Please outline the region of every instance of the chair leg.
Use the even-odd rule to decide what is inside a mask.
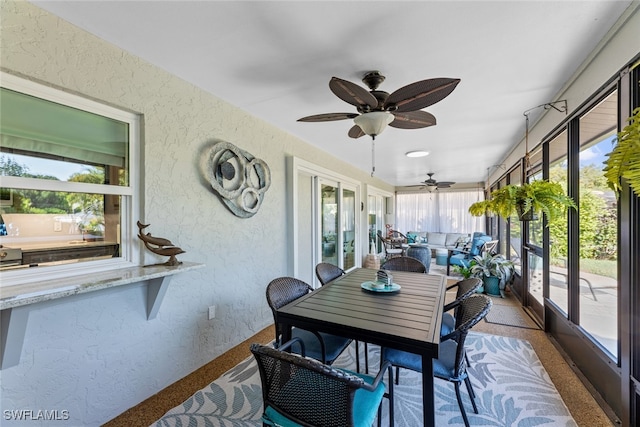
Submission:
[[[359,347],[359,343],[356,339],[355,344],[355,349],[356,367],[356,372],[360,373],[360,364]]]
[[[472,386],[468,377],[465,381],[466,383],[467,381],[467,388],[469,393],[471,397],[475,399],[476,397],[475,391]]]
[[[392,366],[389,366],[388,370],[389,382],[389,394],[388,398],[389,402],[389,425],[390,427],[394,427],[394,406],[393,383],[393,370]]]
[[[476,394],[475,396],[475,391],[474,391],[469,377],[468,376],[465,378],[465,382],[470,398],[475,413],[478,414],[478,409],[475,400]]]
[[[465,427],[470,427],[469,423],[463,403],[460,391],[460,383],[458,382],[454,382],[454,384],[456,396],[459,406],[460,411],[464,421]]]
[[[400,367],[396,366],[396,377],[395,382],[396,380],[396,385],[399,385],[399,368]]]
[[[368,346],[367,342],[364,342],[365,360],[365,373],[368,374],[369,374],[369,370],[368,355]]]

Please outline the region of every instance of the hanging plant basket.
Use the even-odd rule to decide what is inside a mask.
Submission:
[[[530,207],[527,211],[526,208],[527,202],[520,202],[516,204],[516,211],[520,221],[533,221],[538,220],[538,215]]]
[[[468,210],[474,217],[494,213],[506,219],[510,219],[512,215],[518,215],[521,221],[528,221],[536,219],[544,212],[549,222],[566,214],[568,208],[577,208],[572,198],[568,197],[559,183],[542,180],[538,180],[521,185],[507,185],[492,192],[489,199],[477,202],[471,205]]]

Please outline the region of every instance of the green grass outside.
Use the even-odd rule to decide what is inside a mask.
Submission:
[[[617,277],[617,261],[615,260],[580,259],[580,271],[616,279]],[[566,267],[565,260],[553,260],[551,264],[564,268]]]

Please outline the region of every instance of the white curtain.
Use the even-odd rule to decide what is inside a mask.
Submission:
[[[485,217],[475,217],[468,213],[468,208],[472,203],[485,199],[482,189],[477,190],[449,192],[417,193],[397,193],[396,198],[396,224],[394,228],[406,234],[410,231],[421,231],[451,233],[462,233],[485,232]]]

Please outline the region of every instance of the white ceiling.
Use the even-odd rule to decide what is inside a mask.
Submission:
[[[500,162],[512,146],[523,138],[525,127],[523,111],[551,101],[632,1],[476,1],[139,1],[31,1],[37,5],[90,32],[174,74],[260,118],[366,171],[371,171],[371,139],[367,136],[354,140],[347,136],[351,120],[317,123],[302,123],[295,121],[302,116],[333,112],[355,112],[355,108],[336,97],[327,87],[332,75],[360,84],[366,71],[378,70],[387,78],[378,88],[390,93],[411,82],[436,77],[461,78],[461,82],[450,96],[425,110],[437,116],[438,125],[415,130],[388,128],[376,138],[376,176],[393,185],[416,185],[427,178],[426,172],[434,172],[436,180],[469,183],[486,180],[487,168]],[[416,159],[405,158],[404,152],[419,149],[430,151],[430,156]]]

